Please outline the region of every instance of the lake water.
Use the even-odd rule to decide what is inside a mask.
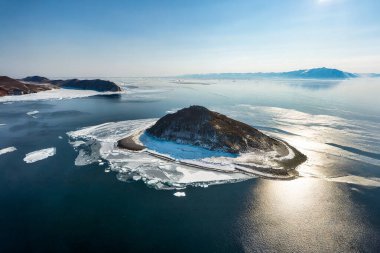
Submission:
[[[113,78],[127,90],[127,94],[70,99],[0,103],[0,149],[13,146],[18,150],[0,155],[0,252],[187,252],[380,252],[380,79],[356,79],[341,81],[292,80],[190,80],[181,83],[165,78]],[[201,105],[247,123],[271,135],[284,139],[309,157],[298,169],[301,177],[290,181],[271,180],[258,178],[231,184],[214,185],[207,188],[189,187],[184,190],[186,197],[174,197],[173,191],[149,189],[142,181],[127,183],[117,180],[115,172],[105,173],[106,165],[93,164],[79,167],[74,165],[77,153],[68,142],[67,132],[107,122],[161,117],[167,113],[191,105]],[[56,155],[34,163],[27,163],[22,160],[28,152],[56,147]]]

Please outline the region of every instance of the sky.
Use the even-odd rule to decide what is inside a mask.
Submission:
[[[0,75],[19,77],[30,75],[41,75],[49,77],[117,77],[140,76],[165,76],[200,73],[243,72],[260,72],[285,71],[325,66],[358,73],[380,72],[380,0],[374,0],[174,0],[126,0],[122,1],[84,0],[0,0]]]

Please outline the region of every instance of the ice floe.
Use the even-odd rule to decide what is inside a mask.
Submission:
[[[56,148],[52,147],[50,148],[48,148],[35,151],[31,152],[26,154],[23,160],[27,163],[33,163],[47,158],[56,154]]]
[[[186,193],[184,192],[175,192],[173,195],[177,197],[185,197],[186,195]]]
[[[17,148],[16,148],[12,146],[13,147],[9,147],[1,149],[0,150],[0,155],[1,155],[12,152],[17,150]]]

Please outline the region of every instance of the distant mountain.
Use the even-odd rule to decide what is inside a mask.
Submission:
[[[118,85],[113,82],[99,79],[89,80],[70,79],[66,80],[51,80],[45,77],[37,76],[31,76],[21,79],[23,81],[42,84],[40,83],[48,83],[53,84],[62,88],[76,89],[87,90],[93,90],[101,92],[110,91],[114,92],[117,91],[121,91],[121,89]]]
[[[36,93],[42,91],[50,90],[58,87],[56,87],[52,85],[43,85],[31,84],[23,83],[15,79],[5,76],[0,76],[0,96],[17,95],[21,95],[25,94]]]
[[[306,69],[287,72],[271,72],[265,73],[261,72],[253,73],[221,73],[201,74],[185,75],[180,77],[186,78],[205,79],[240,79],[263,78],[281,78],[304,79],[342,79],[355,78],[359,75],[352,73],[346,72],[336,69],[332,69],[323,67],[323,68]]]
[[[342,71],[337,69],[332,69],[326,68],[322,67],[324,68],[316,68],[305,70],[300,70],[288,72],[285,72],[281,73],[282,76],[291,78],[320,79],[340,79],[353,78],[358,77],[358,75],[351,73]]]

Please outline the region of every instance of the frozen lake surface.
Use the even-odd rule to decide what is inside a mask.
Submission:
[[[176,80],[168,78],[112,78],[123,87],[126,93],[108,95],[96,94],[81,96],[68,95],[66,100],[60,93],[47,98],[0,100],[0,209],[0,252],[24,252],[32,249],[43,252],[55,252],[69,250],[111,251],[122,246],[125,251],[208,252],[226,251],[233,252],[303,252],[305,244],[317,252],[377,252],[380,247],[380,115],[380,78],[362,78],[342,81],[304,80],[275,80],[263,79],[241,80]],[[243,178],[243,175],[197,170],[166,161],[162,161],[144,153],[126,153],[114,148],[114,140],[153,122],[167,113],[191,105],[201,105],[253,126],[269,135],[282,139],[306,155],[309,159],[298,168],[299,178],[289,181],[271,180],[260,178]],[[216,162],[203,153],[181,146],[183,152],[174,154],[178,159],[195,158],[210,162]],[[145,139],[153,151],[164,153],[166,149],[180,148]],[[235,158],[215,153],[218,162],[225,161],[225,170],[229,170],[228,161]],[[35,163],[24,162],[27,154]],[[240,182],[224,184],[220,182]]]

